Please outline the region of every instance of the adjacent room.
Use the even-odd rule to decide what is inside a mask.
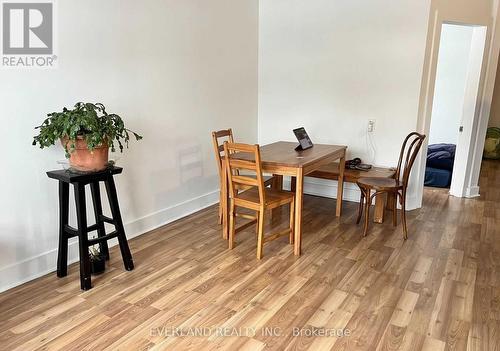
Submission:
[[[495,0],[412,0],[404,2],[385,0],[144,0],[43,0],[35,1],[3,0],[0,4],[0,119],[3,123],[0,213],[0,350],[500,350],[500,78],[500,3]]]
[[[456,150],[462,123],[466,87],[467,81],[472,38],[474,27],[461,25],[443,24],[441,35],[434,96],[429,137],[426,170],[425,186],[444,188],[450,188],[453,173]]]
[[[475,121],[481,74],[484,58],[484,51],[486,27],[443,23],[441,31],[437,68],[429,137],[424,185],[437,188],[448,188],[451,195],[459,197],[470,194],[464,193],[467,175],[467,168],[468,156],[474,146],[471,132]]]

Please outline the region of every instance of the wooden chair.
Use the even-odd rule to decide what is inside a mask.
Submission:
[[[234,143],[232,129],[216,131],[212,132],[212,137],[213,143],[216,159],[219,175],[220,189],[222,189],[222,183],[223,179],[222,174],[224,166],[223,165],[224,149],[223,142],[227,141],[230,143]],[[222,206],[222,201],[219,202],[218,224],[222,224],[222,213],[223,215]],[[272,185],[274,180],[273,177],[266,176],[264,180],[265,186]],[[220,191],[220,200],[221,200],[222,193]]]
[[[381,194],[385,193],[389,194],[389,198],[393,198],[391,205],[393,213],[393,225],[397,226],[397,215],[396,202],[399,197],[401,208],[401,218],[403,226],[404,236],[405,241],[408,237],[406,218],[406,195],[410,173],[415,160],[425,138],[425,136],[416,132],[411,132],[405,139],[402,146],[396,171],[394,178],[375,178],[371,177],[361,178],[356,182],[361,191],[357,222],[359,224],[364,206],[365,216],[365,220],[363,236],[367,235],[369,220],[369,209],[374,197]],[[371,192],[372,190],[376,191],[372,196]]]
[[[261,259],[263,255],[263,245],[264,243],[278,238],[285,235],[289,235],[289,243],[293,244],[294,236],[294,194],[283,190],[271,189],[265,187],[264,178],[262,174],[260,150],[258,145],[239,144],[224,142],[225,165],[229,182],[230,208],[229,215],[229,248],[233,250],[236,231],[235,224],[235,218],[240,217],[252,220],[257,222],[257,258]],[[289,228],[264,237],[264,222],[266,210],[271,210],[287,204],[290,204],[290,219]],[[250,153],[254,155],[254,161],[245,160],[241,160],[234,158],[235,153]],[[256,212],[256,216],[241,214],[236,211],[238,207],[245,208]],[[255,177],[244,175],[240,175],[240,171],[245,171],[245,173],[254,173]],[[241,192],[237,190],[244,186],[248,189]]]

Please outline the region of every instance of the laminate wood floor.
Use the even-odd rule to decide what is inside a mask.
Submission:
[[[481,197],[477,199],[456,199],[437,189],[426,189],[423,208],[409,213],[409,241],[402,242],[402,227],[393,228],[389,219],[382,225],[373,224],[367,237],[361,238],[362,228],[354,223],[356,204],[347,202],[342,219],[335,219],[335,200],[309,196],[305,197],[303,256],[296,259],[286,238],[265,245],[263,261],[255,260],[255,234],[252,228],[238,234],[236,249],[229,251],[217,225],[217,206],[212,207],[129,241],[137,269],[131,272],[124,271],[117,246],[111,250],[112,259],[105,274],[93,277],[93,289],[83,293],[79,288],[78,265],[71,265],[68,277],[58,279],[54,273],[0,294],[0,350],[11,350],[268,350],[500,350],[500,162],[484,162],[481,176]],[[287,215],[285,210],[273,218],[273,226],[286,225]]]

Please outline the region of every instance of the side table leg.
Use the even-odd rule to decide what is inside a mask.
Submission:
[[[340,217],[342,212],[343,190],[344,183],[345,161],[345,151],[343,156],[340,158],[339,169],[338,183],[337,194],[336,215],[336,217]]]
[[[116,229],[118,233],[117,237],[119,242],[120,249],[125,269],[129,271],[134,269],[134,265],[133,261],[126,237],[120,211],[119,206],[117,195],[116,188],[113,177],[111,175],[105,182],[107,193],[112,214]]]
[[[65,232],[65,227],[68,223],[69,211],[69,184],[61,181],[59,181],[59,242],[58,247],[57,270],[57,277],[63,277],[67,275],[67,262],[68,242],[68,238]]]
[[[102,219],[102,206],[100,194],[99,182],[94,182],[90,184],[93,204],[95,218],[96,218],[97,229],[98,237],[102,237],[106,235],[105,231],[104,222]],[[103,241],[105,242],[100,243],[100,251],[106,258],[106,260],[109,260],[109,250],[107,241]]]
[[[91,289],[90,263],[89,252],[86,211],[85,186],[84,184],[76,183],[74,185],[75,199],[77,216],[78,230],[80,269],[81,290],[87,290]]]
[[[372,220],[376,223],[382,223],[384,222],[385,212],[387,193],[381,193],[383,194],[379,194],[375,197],[375,201],[374,220]]]

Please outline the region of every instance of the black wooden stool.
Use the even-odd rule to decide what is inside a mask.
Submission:
[[[68,239],[78,235],[79,247],[81,290],[87,290],[91,288],[91,279],[89,247],[96,244],[100,244],[100,252],[109,260],[108,240],[116,237],[118,240],[125,268],[128,272],[133,269],[134,265],[126,237],[119,207],[113,175],[122,173],[122,167],[110,167],[105,170],[91,173],[82,173],[65,170],[60,170],[47,172],[48,177],[59,180],[59,242],[57,268],[57,277],[63,277],[67,275],[67,261]],[[69,186],[70,182],[74,187],[78,230],[68,225],[69,209]],[[90,184],[96,224],[87,227],[85,188],[86,184]],[[112,214],[112,218],[103,215],[99,184],[100,180],[104,182]],[[106,235],[104,222],[115,225],[115,231]],[[89,239],[87,234],[92,231],[97,231],[97,238]]]

